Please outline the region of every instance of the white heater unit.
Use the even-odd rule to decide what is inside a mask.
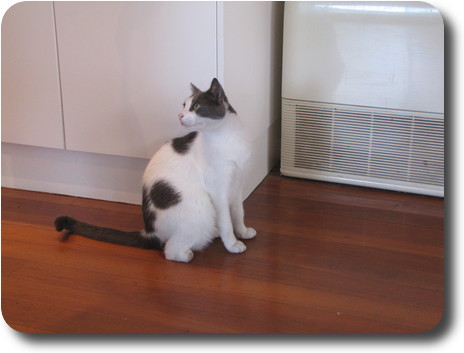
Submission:
[[[444,196],[444,32],[443,21],[439,12],[424,2],[287,2],[285,6],[282,106],[282,134],[281,171],[283,175],[359,185],[438,196]]]

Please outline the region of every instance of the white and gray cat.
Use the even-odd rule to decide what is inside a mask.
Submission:
[[[183,107],[178,116],[181,124],[193,131],[182,137],[176,138],[165,144],[156,152],[144,172],[142,210],[145,228],[138,232],[127,232],[91,225],[66,216],[58,217],[55,221],[55,227],[58,232],[64,230],[62,240],[66,240],[72,233],[93,239],[130,246],[163,250],[167,260],[189,262],[193,257],[193,251],[204,249],[215,237],[220,236],[227,250],[232,253],[240,253],[246,250],[244,243],[237,239],[250,239],[256,235],[256,231],[245,226],[242,199],[242,188],[250,155],[250,147],[244,130],[235,111],[229,103],[224,91],[217,79],[213,79],[210,87],[205,93],[192,84],[192,95],[184,102]]]

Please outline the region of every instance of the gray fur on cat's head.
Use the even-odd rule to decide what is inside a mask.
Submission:
[[[196,109],[198,116],[214,119],[220,119],[224,117],[227,111],[236,114],[235,110],[232,108],[222,87],[218,80],[214,78],[211,83],[210,87],[207,91],[203,92],[191,83],[192,95],[192,102],[190,110],[194,110],[196,103],[200,107]]]
[[[236,112],[230,104],[224,91],[224,90],[218,80],[214,78],[211,83],[210,88],[206,91],[202,91],[191,83],[192,94],[184,103],[182,111],[180,112],[178,116],[183,126],[191,127],[199,125],[203,126],[209,124],[201,121],[202,118],[217,120],[224,118],[227,113],[237,114]]]

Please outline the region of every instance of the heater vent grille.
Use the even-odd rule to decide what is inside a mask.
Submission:
[[[282,108],[282,174],[335,181],[442,196],[444,185],[444,127],[442,114],[407,111],[311,102],[283,98]]]

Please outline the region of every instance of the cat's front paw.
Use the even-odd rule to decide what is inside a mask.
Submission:
[[[246,249],[246,247],[244,243],[240,241],[236,241],[236,242],[230,245],[226,246],[227,250],[232,253],[241,253],[245,251]]]
[[[255,237],[257,233],[256,230],[250,227],[245,229],[247,230],[239,236],[241,237],[239,238],[246,239],[250,239]]]

